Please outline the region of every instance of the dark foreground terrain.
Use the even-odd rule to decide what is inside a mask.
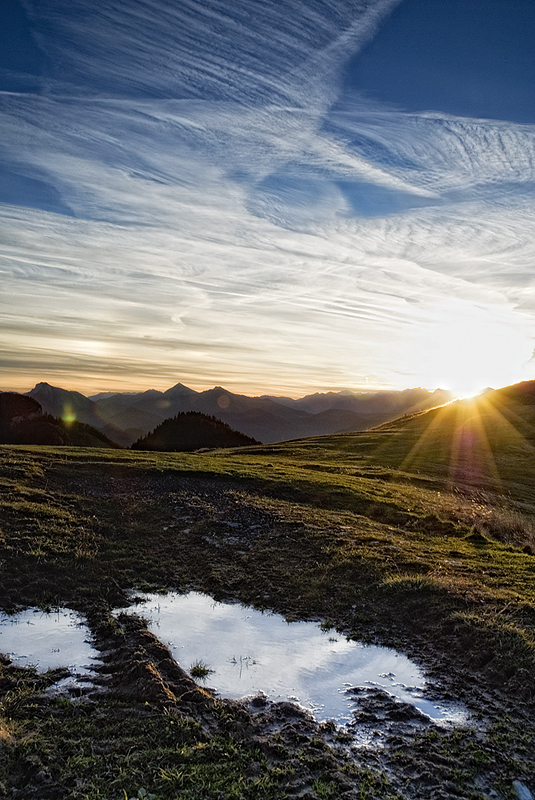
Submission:
[[[481,458],[457,459],[455,471],[447,465],[436,436],[427,455],[409,441],[420,441],[418,418],[381,431],[213,453],[179,454],[7,446],[0,448],[0,607],[7,612],[36,605],[45,610],[67,605],[86,616],[103,661],[97,679],[81,697],[59,696],[45,691],[58,677],[0,661],[0,798],[114,800],[146,796],[160,800],[222,798],[519,798],[535,791],[535,540],[533,524],[532,443],[515,435],[510,449],[504,438],[488,469]],[[128,602],[128,590],[194,590],[280,612],[290,619],[316,619],[350,637],[397,647],[427,669],[432,693],[464,703],[471,713],[466,725],[438,727],[414,709],[373,688],[356,691],[354,730],[378,731],[377,747],[356,747],[351,731],[319,724],[293,704],[266,705],[261,696],[246,704],[222,700],[191,679],[137,617],[112,617],[110,612]],[[453,416],[446,418],[440,429],[454,428]]]

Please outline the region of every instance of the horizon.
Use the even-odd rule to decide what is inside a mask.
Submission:
[[[467,399],[478,396],[486,391],[493,391],[497,389],[505,388],[505,386],[489,387],[481,387],[480,390],[469,395],[459,395],[451,390],[438,387],[432,390],[422,386],[407,386],[401,389],[391,388],[377,388],[373,387],[355,388],[342,387],[338,388],[329,388],[313,391],[308,391],[303,394],[280,394],[274,391],[264,391],[251,394],[245,391],[232,390],[227,386],[223,386],[219,384],[213,384],[206,386],[202,385],[198,388],[186,384],[181,380],[177,381],[170,386],[163,388],[150,387],[125,390],[83,391],[70,383],[59,385],[45,380],[35,382],[29,389],[0,387],[0,392],[23,394],[28,394],[34,389],[41,385],[70,392],[76,392],[89,399],[103,395],[128,394],[141,394],[148,391],[154,391],[163,393],[180,385],[197,393],[201,393],[218,389],[236,395],[240,395],[252,398],[259,397],[272,397],[296,400],[309,396],[328,394],[369,394],[398,392],[422,390],[431,395],[437,392],[446,392],[453,395],[452,400]]]
[[[152,382],[129,380],[126,388],[117,388],[117,383],[112,380],[110,385],[105,384],[105,388],[92,384],[79,384],[71,377],[60,375],[53,377],[43,375],[38,378],[34,377],[9,386],[0,385],[0,390],[25,394],[40,383],[44,383],[56,388],[60,388],[70,391],[76,391],[87,397],[108,393],[117,393],[132,394],[152,390],[164,392],[179,384],[183,385],[198,392],[206,391],[219,387],[235,394],[241,394],[253,397],[264,395],[286,397],[294,399],[316,393],[332,393],[348,392],[359,393],[391,391],[402,391],[419,388],[432,393],[437,390],[452,391],[443,386],[436,386],[431,389],[425,386],[415,384],[403,386],[365,384],[361,386],[340,385],[336,386],[304,386],[301,390],[291,386],[274,388],[270,386],[249,387],[235,377],[223,383],[208,379],[202,382],[194,381],[189,382],[184,378],[170,378],[168,382],[160,380]],[[481,386],[474,394],[488,387]],[[30,388],[24,388],[30,384]]]
[[[323,391],[402,391],[404,387],[444,388],[462,396],[535,378],[535,99],[535,3],[527,0],[293,0],[274,2],[210,0],[191,6],[167,0],[113,0],[102,9],[88,0],[4,0],[0,7],[0,270],[0,383],[16,389],[41,381],[87,393],[140,391],[182,383],[193,388],[222,385],[234,393],[297,397]]]

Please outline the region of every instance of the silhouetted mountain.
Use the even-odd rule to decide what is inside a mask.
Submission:
[[[39,402],[44,413],[47,413],[62,419],[73,419],[90,424],[94,417],[94,403],[79,392],[66,390],[58,387],[54,387],[45,382],[39,383],[27,394]]]
[[[185,412],[163,422],[150,434],[140,439],[131,446],[133,450],[143,450],[177,452],[193,451],[203,448],[213,448],[236,447],[259,444],[256,440],[242,434],[214,417],[195,412]]]
[[[297,400],[267,396],[251,397],[235,394],[222,387],[196,392],[179,384],[164,393],[146,392],[135,395],[118,395],[96,402],[99,417],[131,434],[133,439],[143,436],[158,423],[181,412],[194,411],[214,416],[247,435],[266,443],[310,436],[357,430],[365,430],[400,416],[439,405],[451,399],[451,394],[438,390],[432,394],[421,388],[395,392],[353,393],[348,392],[317,394]],[[144,414],[153,415],[147,419]]]
[[[166,398],[172,398],[185,397],[197,394],[199,393],[194,390],[185,386],[181,383],[178,383],[163,393]]]
[[[49,414],[43,414],[41,404],[31,396],[14,393],[0,393],[0,444],[11,444],[64,445],[72,446],[116,448],[119,446],[100,431],[87,424],[75,421],[67,422],[56,418]]]
[[[112,441],[102,432],[85,423],[77,422],[68,423],[46,414],[39,418],[32,421],[24,430],[17,443],[22,444],[56,445],[78,447],[119,448],[118,444]]]
[[[94,395],[89,395],[87,398],[93,402],[100,400],[106,399],[110,397],[118,395],[116,391],[111,391],[109,392],[101,392]]]
[[[111,430],[118,429],[122,432],[122,436],[115,435],[116,440],[128,445],[146,434],[164,420],[170,418],[183,411],[194,410],[188,401],[189,397],[198,393],[179,383],[165,392],[154,390],[148,390],[140,393],[111,395],[95,402],[95,413],[102,422],[109,426]]]
[[[31,397],[11,392],[4,392],[0,394],[0,443],[5,444],[10,444],[17,443],[17,438],[19,429],[26,425],[33,419],[42,415],[42,409],[39,403]]]
[[[352,392],[348,391],[320,393],[297,399],[267,396],[253,397],[235,394],[220,386],[199,393],[179,383],[164,392],[153,390],[136,393],[105,394],[92,400],[78,393],[39,383],[29,394],[41,403],[44,410],[57,417],[84,422],[102,431],[111,439],[124,446],[128,446],[154,429],[163,421],[184,412],[193,411],[213,416],[250,437],[266,443],[340,432],[366,430],[398,417],[448,402],[452,394],[438,390],[432,393],[420,388],[394,392]]]
[[[27,395],[33,398],[39,402],[44,412],[56,418],[61,419],[66,422],[77,422],[84,423],[102,432],[112,441],[122,446],[129,446],[132,440],[124,432],[121,426],[117,427],[99,415],[97,404],[80,393],[75,391],[54,387],[45,382],[40,382]]]
[[[274,401],[292,408],[306,411],[315,414],[334,409],[349,411],[362,415],[367,414],[379,415],[384,414],[391,414],[400,415],[413,413],[450,402],[453,398],[453,394],[446,390],[437,389],[432,393],[419,387],[400,391],[350,392],[346,390],[339,392],[316,393],[297,399],[265,396]]]

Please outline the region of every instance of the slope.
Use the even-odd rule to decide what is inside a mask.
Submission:
[[[58,419],[49,414],[43,414],[40,403],[32,397],[15,393],[0,393],[0,444],[61,445],[59,446],[83,447],[118,448],[117,444],[108,438],[104,433],[89,425],[81,422]]]
[[[236,447],[257,444],[255,440],[233,429],[216,418],[195,412],[185,412],[166,420],[151,433],[135,442],[132,446],[132,450],[148,450],[166,452],[184,452],[197,450],[203,448],[215,448]]]

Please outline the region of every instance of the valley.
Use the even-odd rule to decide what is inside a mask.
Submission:
[[[234,429],[261,442],[270,442],[347,431],[364,430],[406,414],[434,407],[452,399],[451,392],[437,390],[432,393],[420,388],[394,391],[351,392],[347,391],[319,393],[296,399],[273,396],[252,397],[233,393],[220,386],[199,393],[179,383],[164,392],[153,390],[123,394],[110,394],[87,397],[75,391],[70,391],[39,382],[27,395],[40,403],[44,412],[58,418],[89,424],[109,437],[115,443],[127,447],[153,430],[164,421],[181,413],[193,412],[214,416]]]

